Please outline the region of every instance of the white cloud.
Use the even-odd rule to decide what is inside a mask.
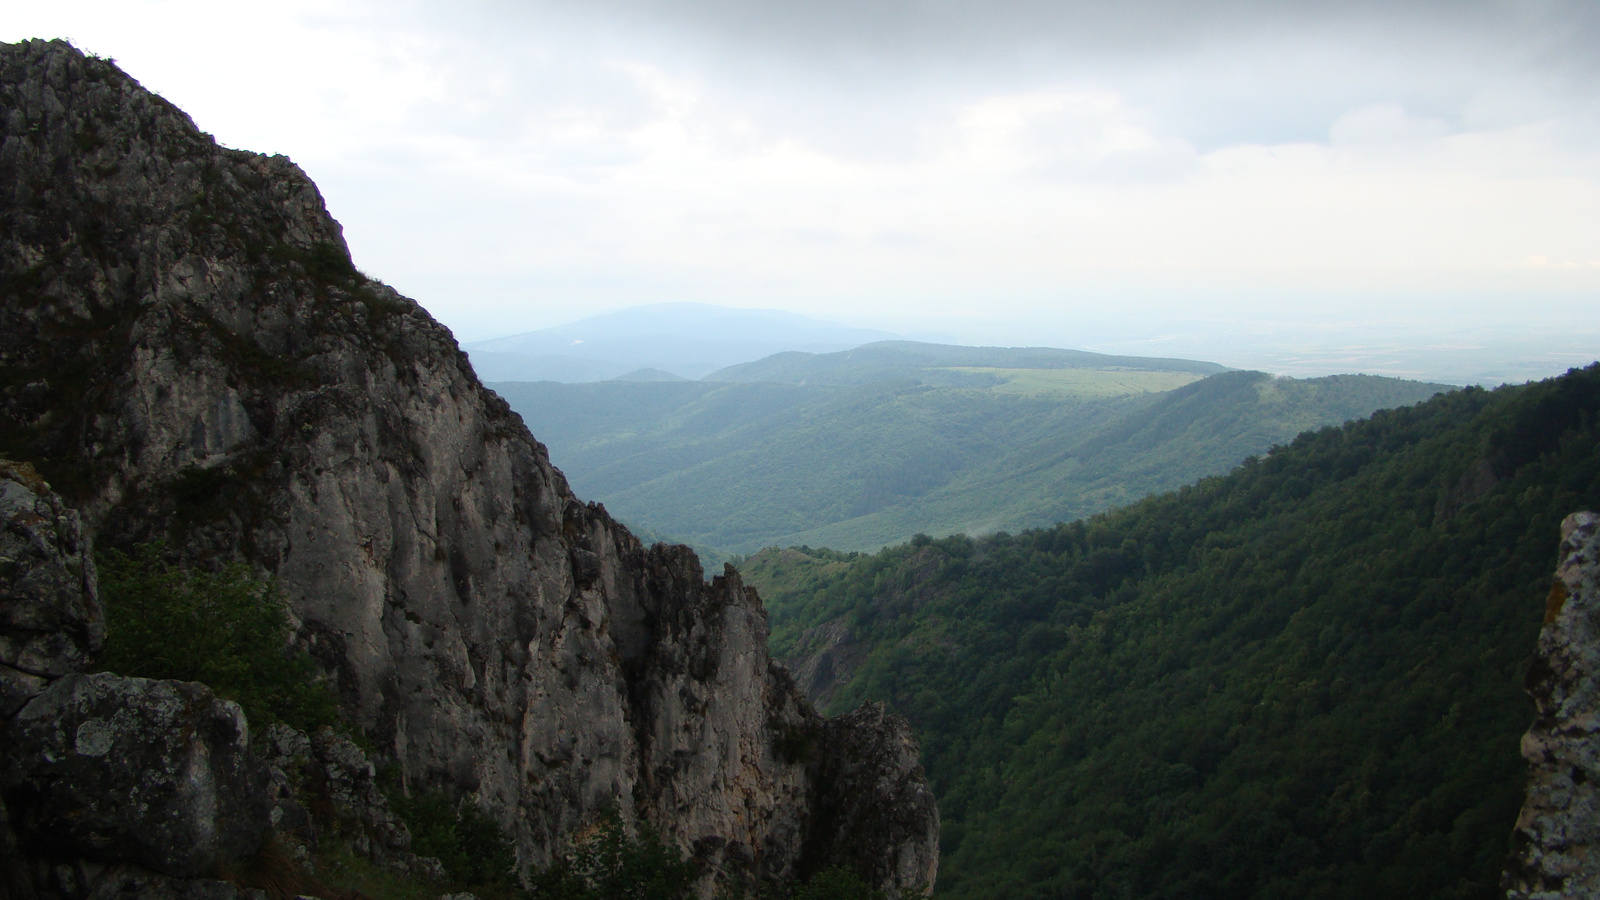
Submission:
[[[1366,144],[1392,144],[1421,142],[1439,138],[1450,133],[1447,124],[1441,120],[1411,116],[1397,103],[1383,103],[1352,110],[1335,121],[1329,129],[1330,142],[1336,146],[1350,146]]]
[[[460,5],[287,2],[263,7],[189,0],[31,3],[0,0],[0,39],[63,35],[120,63],[230,145],[294,156],[321,184],[364,269],[415,295],[468,339],[538,327],[607,307],[688,299],[861,317],[904,330],[932,318],[1110,316],[1149,322],[1182,309],[1233,319],[1367,308],[1518,321],[1534,314],[1505,300],[1600,295],[1593,248],[1600,245],[1600,157],[1593,75],[1543,18],[1518,26],[1493,2],[1394,14],[1379,5],[1316,8],[1300,18],[1243,2],[1135,6],[1154,26],[1145,35],[1106,5],[949,6],[949,16],[895,20],[896,4],[830,6],[841,18],[794,9],[783,24],[728,5],[590,4]]]

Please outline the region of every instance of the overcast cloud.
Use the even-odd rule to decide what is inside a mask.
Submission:
[[[61,36],[118,62],[232,147],[289,154],[319,182],[362,267],[416,298],[469,341],[551,325],[610,308],[678,299],[785,309],[877,327],[990,341],[1174,352],[1298,373],[1337,368],[1428,374],[1406,359],[1499,341],[1545,349],[1531,375],[1600,355],[1600,108],[1600,5],[1592,2],[911,2],[669,2],[665,0],[421,3],[16,2],[0,0],[0,39]]]

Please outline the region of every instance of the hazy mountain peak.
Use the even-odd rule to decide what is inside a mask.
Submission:
[[[705,380],[733,382],[778,382],[824,384],[857,384],[896,378],[913,378],[931,383],[956,384],[967,382],[987,370],[1041,370],[1090,369],[1188,373],[1197,377],[1225,372],[1228,368],[1214,363],[1193,360],[1119,356],[1050,347],[975,347],[888,339],[830,353],[790,352],[712,372]]]
[[[679,377],[695,379],[720,369],[787,351],[832,352],[899,337],[893,333],[850,326],[781,310],[734,308],[702,303],[661,303],[619,310],[536,331],[465,344],[479,374],[486,379],[509,381],[594,381],[620,377],[642,368],[657,369]]]

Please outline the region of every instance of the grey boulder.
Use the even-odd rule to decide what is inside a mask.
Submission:
[[[133,863],[163,874],[184,878],[208,877],[218,865],[236,862],[258,851],[270,819],[268,768],[249,753],[247,723],[238,705],[217,699],[203,684],[75,673],[56,680],[17,714],[0,734],[9,756],[0,786],[19,843],[36,856]]]

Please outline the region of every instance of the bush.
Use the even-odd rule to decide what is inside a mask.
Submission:
[[[162,544],[141,544],[131,556],[112,549],[98,558],[102,602],[106,610],[107,640],[98,668],[129,676],[202,682],[222,697],[238,702],[255,728],[278,721],[307,732],[337,722],[335,697],[305,652],[290,650],[291,631],[285,603],[272,581],[257,579],[245,564],[235,563],[213,573],[175,567],[162,560]]]
[[[692,896],[691,889],[696,876],[696,866],[665,843],[649,827],[641,827],[638,839],[630,840],[624,832],[619,815],[613,812],[604,817],[587,838],[579,842],[569,856],[532,875],[529,884],[529,897],[533,900],[678,900]]]
[[[405,821],[412,836],[412,851],[418,855],[438,858],[453,882],[465,886],[485,886],[510,883],[514,876],[514,857],[511,846],[500,826],[486,813],[472,802],[455,803],[443,792],[431,792],[410,797],[390,796],[390,804]]]
[[[792,900],[884,900],[885,894],[873,889],[870,884],[848,869],[840,866],[834,866],[820,872],[794,891]]]

